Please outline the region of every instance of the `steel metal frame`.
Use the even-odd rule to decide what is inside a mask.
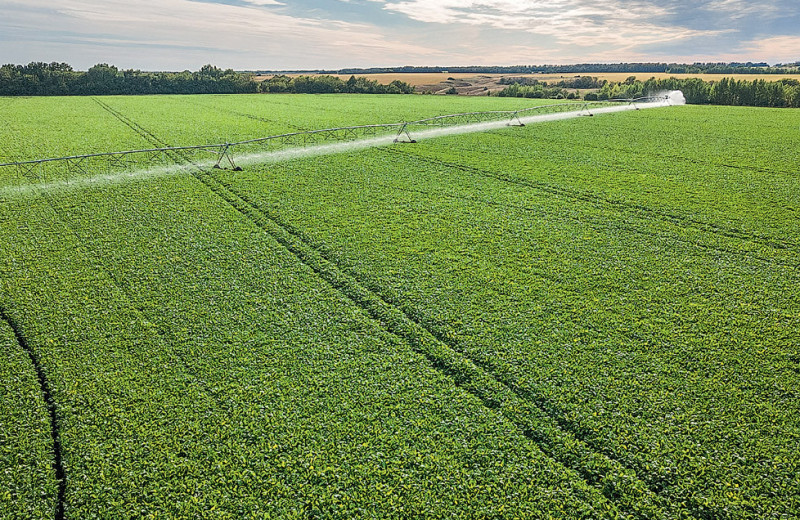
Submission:
[[[606,101],[550,104],[509,111],[495,111],[469,112],[444,115],[407,122],[352,126],[293,132],[229,143],[168,147],[97,153],[2,163],[0,168],[17,168],[23,177],[28,177],[50,163],[66,169],[67,175],[84,174],[95,164],[107,170],[147,166],[173,161],[171,154],[179,153],[187,159],[190,154],[193,158],[200,154],[207,154],[217,158],[212,168],[223,168],[224,161],[234,170],[242,170],[235,163],[233,151],[259,145],[271,148],[314,145],[333,141],[342,142],[383,135],[390,137],[395,132],[394,143],[415,143],[412,134],[413,130],[434,127],[444,127],[505,121],[508,126],[524,126],[522,117],[535,113],[552,113],[575,112],[592,116],[591,108],[613,104],[627,103],[638,110],[637,104],[658,101],[668,101],[668,98],[613,99]]]

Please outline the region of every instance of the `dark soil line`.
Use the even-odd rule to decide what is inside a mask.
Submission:
[[[44,368],[38,355],[27,341],[19,325],[4,307],[0,306],[0,318],[10,326],[18,343],[27,353],[34,368],[50,418],[51,436],[53,444],[53,468],[58,485],[57,501],[55,511],[55,520],[65,520],[65,500],[67,479],[63,461],[59,421],[56,402],[53,397],[50,383],[45,373]]]
[[[398,150],[391,152],[409,156],[426,163],[444,166],[469,173],[498,180],[504,182],[535,189],[552,194],[586,202],[597,205],[606,205],[633,214],[640,213],[650,215],[661,220],[672,224],[695,228],[699,231],[729,238],[752,242],[778,250],[795,249],[800,247],[793,242],[786,239],[787,244],[778,244],[773,238],[757,234],[750,234],[736,230],[728,229],[718,225],[683,216],[660,211],[649,207],[620,200],[616,200],[568,189],[528,180],[474,167],[419,155],[412,152]],[[775,260],[761,259],[769,263]],[[794,264],[788,264],[796,268]]]
[[[105,103],[96,98],[92,98],[95,102],[117,119],[142,137],[149,141],[153,145],[164,147],[169,147],[170,144],[157,138],[155,136],[133,121],[126,117],[121,113]]]

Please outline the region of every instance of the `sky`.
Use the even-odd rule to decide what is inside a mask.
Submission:
[[[645,0],[0,0],[0,63],[67,62],[80,71],[99,63],[144,70],[196,70],[206,63],[238,70],[309,70],[354,67],[508,65],[638,62],[755,61],[773,64],[800,61],[800,0],[677,0],[673,2]]]

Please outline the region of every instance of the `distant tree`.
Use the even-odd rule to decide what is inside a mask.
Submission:
[[[394,80],[388,85],[388,89],[392,89],[394,91],[388,93],[410,94],[414,92],[414,87],[408,83],[398,80]]]
[[[215,66],[208,64],[202,66],[198,72],[198,76],[201,78],[211,78],[218,79],[223,75],[223,71]]]
[[[118,68],[104,63],[91,67],[81,79],[80,83],[82,86],[81,93],[90,94],[119,94],[126,93],[120,87],[123,82],[118,80]]]
[[[293,87],[292,80],[289,76],[283,75],[278,75],[262,82],[258,91],[265,93],[279,93],[292,92]]]

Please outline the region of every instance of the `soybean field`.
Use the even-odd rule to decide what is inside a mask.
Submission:
[[[0,170],[0,519],[256,519],[279,518],[788,519],[800,516],[800,110],[667,105],[544,122],[320,153],[304,148],[269,160],[232,158],[221,170],[181,149],[161,153],[157,167],[131,154],[99,172],[91,161],[64,170],[55,162]],[[211,145],[328,128],[403,122],[463,112],[514,111],[544,103],[531,99],[418,96],[209,95],[138,97],[0,98],[0,163],[121,151]]]

